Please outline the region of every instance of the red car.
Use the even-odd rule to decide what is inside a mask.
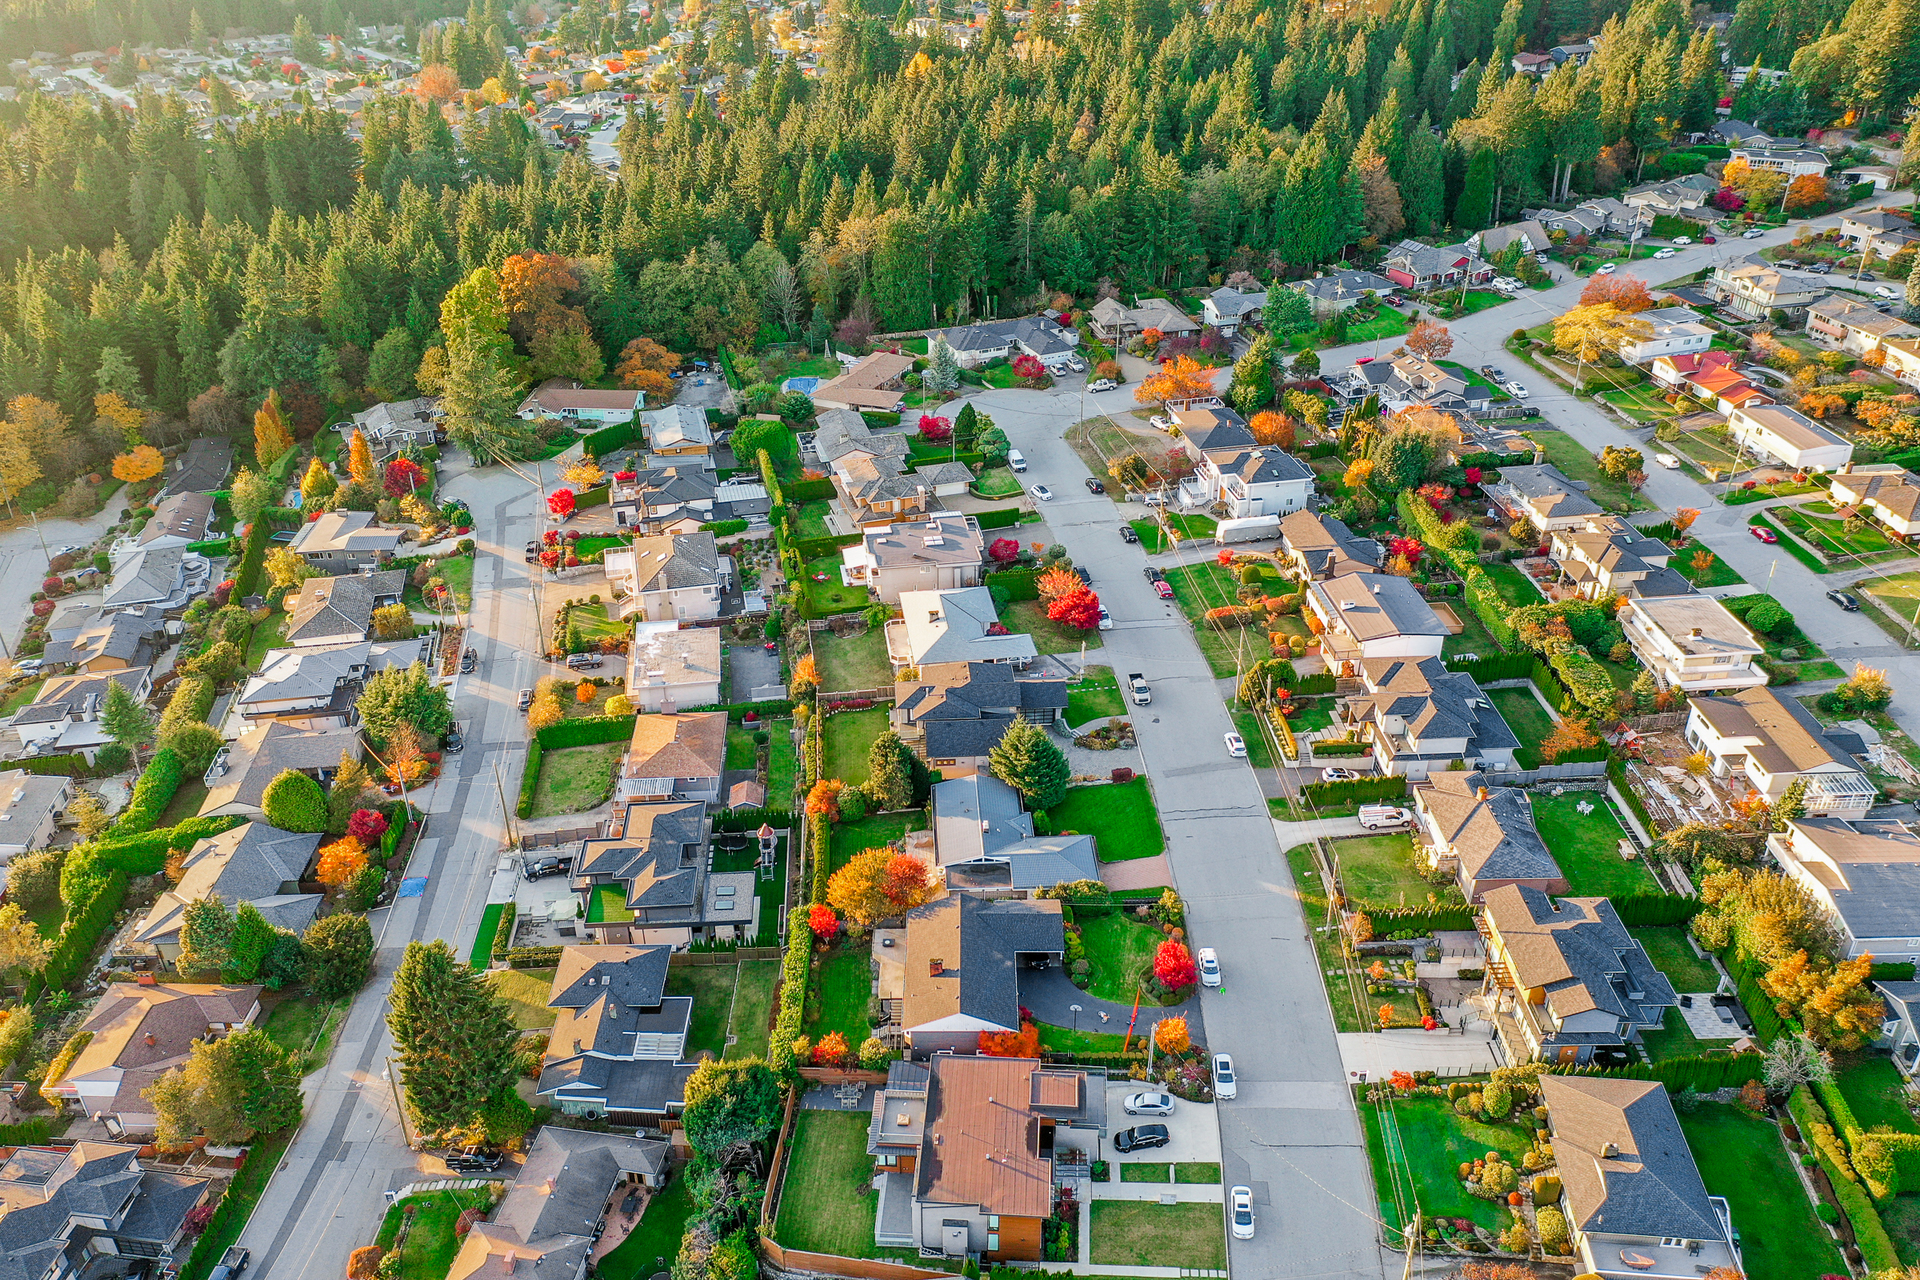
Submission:
[[[1174,590],[1168,582],[1163,579],[1152,583],[1158,596],[1164,600],[1174,599]]]
[[[1717,238],[1711,234],[1703,236],[1703,243],[1710,245],[1717,244]]]
[[[1763,543],[1775,544],[1779,541],[1776,533],[1770,529],[1759,525],[1749,525],[1749,533]]]

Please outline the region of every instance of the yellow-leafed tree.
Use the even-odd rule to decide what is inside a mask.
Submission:
[[[295,446],[292,433],[279,392],[277,388],[269,391],[254,419],[256,462],[261,469],[269,467]]]
[[[354,483],[369,485],[374,484],[375,470],[370,448],[362,430],[356,428],[349,438],[348,461],[349,474]]]
[[[149,479],[160,474],[164,467],[164,459],[159,450],[149,445],[141,444],[127,453],[114,457],[111,467],[111,474],[116,478],[129,484]]]

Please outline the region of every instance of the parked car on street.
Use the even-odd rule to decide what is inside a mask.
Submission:
[[[1706,245],[1712,245],[1717,244],[1717,237],[1709,234],[1702,237],[1702,243]]]
[[[1151,1115],[1164,1116],[1171,1115],[1175,1108],[1175,1100],[1169,1092],[1143,1092],[1127,1095],[1123,1101],[1123,1110],[1130,1115]]]
[[[1165,1125],[1152,1124],[1137,1126],[1123,1130],[1114,1135],[1113,1143],[1116,1150],[1123,1153],[1168,1146],[1171,1140],[1169,1129]]]
[[[1229,1212],[1232,1234],[1237,1239],[1253,1239],[1255,1232],[1252,1190],[1248,1185],[1238,1185],[1231,1189],[1229,1200]]]
[[[1116,389],[1119,384],[1113,379],[1102,378],[1089,383],[1087,388],[1088,392],[1097,393]]]
[[[1215,950],[1211,948],[1201,948],[1197,954],[1198,973],[1201,984],[1210,987],[1220,987],[1224,981]]]
[[[1669,453],[1655,453],[1654,458],[1655,463],[1665,469],[1678,470],[1682,464],[1678,457]]]
[[[1749,534],[1764,544],[1777,544],[1778,538],[1774,531],[1762,525],[1755,524],[1749,526]]]
[[[1756,227],[1745,230],[1742,234],[1742,238],[1747,239],[1759,238],[1766,234],[1765,229]]]
[[[1128,524],[1122,524],[1118,530],[1123,541],[1130,544],[1138,544],[1140,535]]]
[[[1689,246],[1694,243],[1691,237],[1683,236],[1674,237],[1671,243],[1676,246]]]
[[[1875,295],[1884,299],[1894,299],[1898,296],[1894,290],[1885,285],[1878,285],[1874,291]]]
[[[1173,600],[1175,595],[1174,590],[1169,583],[1162,579],[1157,579],[1153,584],[1156,594],[1163,600]]]
[[[528,541],[525,546],[524,558],[527,563],[537,562],[541,548],[541,543],[537,541]]]
[[[450,726],[442,741],[442,751],[448,753],[457,753],[463,750],[464,742],[456,724]]]
[[[1213,1055],[1212,1070],[1216,1098],[1224,1100],[1234,1099],[1237,1095],[1237,1087],[1231,1055],[1223,1053]]]
[[[1237,732],[1227,732],[1224,736],[1225,745],[1230,758],[1245,758],[1248,753],[1244,739]]]
[[[1844,610],[1850,612],[1858,611],[1861,607],[1859,600],[1850,593],[1835,589],[1825,593],[1827,598]]]
[[[1111,615],[1106,607],[1102,606],[1099,611],[1098,629],[1104,631],[1113,629],[1114,624]]]
[[[1610,275],[1616,272],[1618,268],[1616,264],[1610,262],[1604,264],[1597,269],[1595,275]]]
[[[604,659],[599,653],[585,652],[568,655],[565,666],[573,670],[598,669],[604,665]]]
[[[1105,492],[1104,484],[1099,478],[1090,476],[1084,481],[1089,492],[1095,494],[1101,494]]]
[[[1046,485],[1035,485],[1029,491],[1034,498],[1041,502],[1051,501],[1054,495]]]
[[[533,696],[533,691],[530,687],[519,690],[517,701],[518,709],[523,711],[529,709]]]
[[[228,1248],[210,1273],[209,1280],[234,1280],[245,1271],[250,1262],[250,1250],[236,1245]]]
[[[1656,259],[1667,259],[1676,255],[1676,250],[1672,248],[1663,248],[1656,251],[1652,256]]]

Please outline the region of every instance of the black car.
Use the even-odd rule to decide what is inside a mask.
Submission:
[[[1143,571],[1145,579],[1149,582],[1156,582],[1162,580],[1164,575],[1160,570],[1150,565],[1145,567]]]
[[[1850,593],[1836,589],[1825,592],[1827,598],[1844,610],[1849,612],[1858,611],[1861,606],[1859,600]]]
[[[524,558],[527,563],[537,562],[543,544],[537,541],[531,541],[526,544]]]
[[[1139,541],[1139,534],[1128,524],[1123,524],[1120,528],[1119,532],[1124,542],[1131,544],[1137,544]]]
[[[1096,477],[1089,476],[1085,482],[1088,491],[1093,494],[1103,494],[1105,491],[1103,482]]]
[[[1124,1153],[1167,1146],[1170,1142],[1170,1133],[1166,1125],[1153,1124],[1137,1126],[1121,1131],[1115,1135],[1113,1140],[1116,1151]]]
[[[443,739],[442,750],[447,753],[457,753],[463,750],[464,742],[462,737],[458,730],[457,724],[449,727]]]
[[[535,881],[553,875],[561,875],[570,873],[570,860],[557,856],[546,856],[525,861],[523,865],[523,878],[529,881]]]
[[[500,1153],[476,1147],[470,1147],[448,1154],[444,1159],[449,1170],[456,1172],[493,1172],[499,1168],[504,1158]]]

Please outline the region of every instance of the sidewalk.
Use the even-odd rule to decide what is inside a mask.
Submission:
[[[1100,1200],[1157,1201],[1170,1194],[1179,1202],[1200,1202],[1225,1203],[1225,1184],[1194,1184],[1139,1182],[1089,1183],[1091,1199]],[[1115,1165],[1116,1172],[1121,1166]]]
[[[1444,1076],[1458,1076],[1489,1071],[1502,1064],[1499,1050],[1493,1042],[1497,1032],[1490,1024],[1475,1021],[1463,1035],[1447,1031],[1397,1030],[1382,1032],[1340,1033],[1338,1037],[1341,1056],[1350,1078],[1364,1072],[1370,1080],[1382,1080],[1394,1070],[1418,1071],[1429,1070]]]

